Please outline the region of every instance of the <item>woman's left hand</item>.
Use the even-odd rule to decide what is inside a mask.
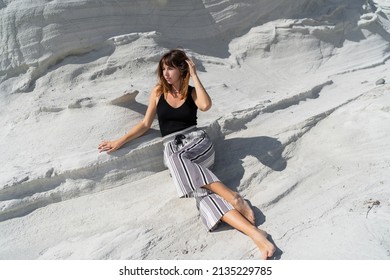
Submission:
[[[189,66],[189,71],[191,76],[197,75],[196,74],[196,70],[194,62],[190,59],[186,60],[186,61]]]

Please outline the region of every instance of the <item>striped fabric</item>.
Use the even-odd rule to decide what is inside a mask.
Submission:
[[[196,204],[200,214],[202,221],[205,225],[209,231],[216,229],[223,215],[224,215],[230,210],[234,209],[232,205],[215,193],[212,193],[208,195],[203,197],[196,197]]]
[[[174,181],[179,197],[195,197],[197,206],[203,222],[209,230],[213,230],[220,220],[222,216],[233,208],[228,202],[216,194],[211,192],[201,187],[220,180],[208,169],[214,164],[215,153],[212,142],[204,130],[199,130],[194,127],[169,135],[163,138],[164,148],[164,162],[170,171]]]

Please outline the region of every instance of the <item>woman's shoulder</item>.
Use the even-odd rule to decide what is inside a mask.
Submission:
[[[160,85],[157,84],[152,90],[150,95],[150,99],[154,100],[156,105],[157,105],[159,101],[162,94],[162,90]]]
[[[156,97],[156,98],[162,95],[162,90],[161,86],[157,84],[151,91],[151,95],[152,97]]]

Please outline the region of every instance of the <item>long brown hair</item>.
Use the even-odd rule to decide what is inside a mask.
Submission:
[[[173,49],[162,56],[159,62],[158,67],[156,71],[158,76],[159,81],[157,85],[158,87],[158,92],[161,94],[167,95],[169,91],[172,91],[172,86],[165,79],[163,75],[163,66],[164,64],[170,67],[178,68],[180,72],[180,78],[181,80],[179,93],[181,94],[181,99],[186,99],[188,91],[187,90],[190,78],[189,67],[186,61],[188,58],[184,51],[177,49]]]

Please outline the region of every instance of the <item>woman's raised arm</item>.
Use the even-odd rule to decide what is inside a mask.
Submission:
[[[189,59],[190,60],[186,60],[187,64],[188,64],[191,77],[194,83],[195,91],[193,95],[193,99],[199,110],[204,111],[206,111],[210,109],[212,105],[212,102],[210,97],[205,89],[202,84],[197,74],[194,62],[193,61]]]

